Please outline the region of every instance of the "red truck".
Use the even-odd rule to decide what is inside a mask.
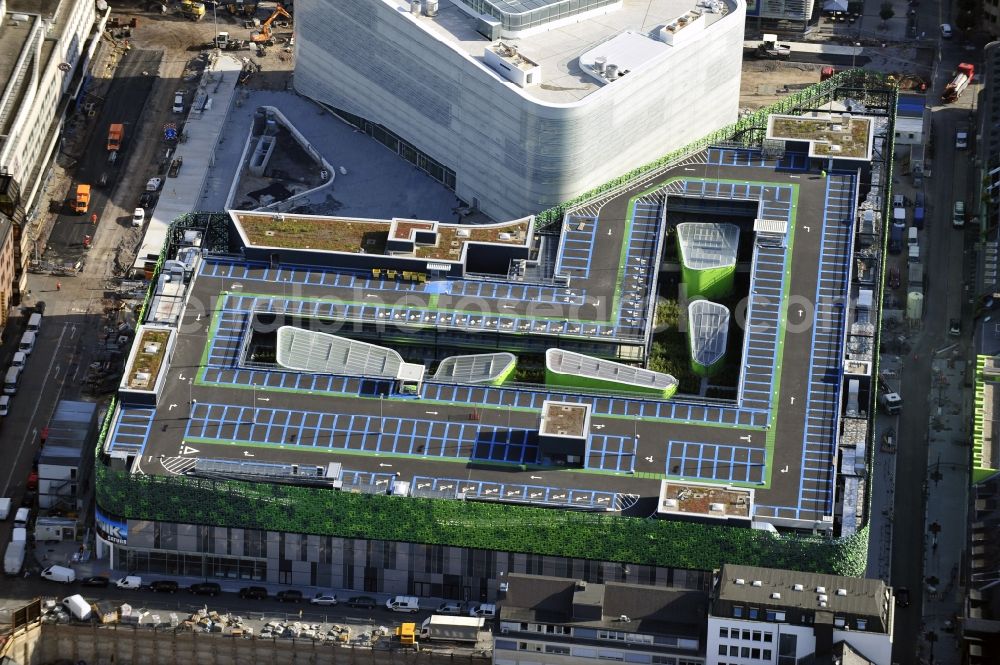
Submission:
[[[942,94],[942,102],[949,103],[957,101],[974,77],[974,65],[967,63],[960,63],[952,80],[946,86]]]

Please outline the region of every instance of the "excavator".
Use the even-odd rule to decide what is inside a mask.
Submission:
[[[274,11],[266,20],[262,22],[259,31],[251,34],[251,41],[256,44],[272,45],[274,43],[271,32],[270,26],[277,17],[282,16],[291,21],[292,17],[280,4],[275,6]]]

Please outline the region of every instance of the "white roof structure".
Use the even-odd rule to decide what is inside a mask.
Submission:
[[[728,223],[695,223],[678,223],[677,230],[683,265],[689,269],[703,270],[735,265],[739,242],[739,227]]]
[[[660,390],[666,390],[678,385],[678,381],[671,375],[635,367],[560,349],[547,349],[546,354],[546,368],[555,373],[580,376],[610,383],[618,383],[636,387]]]
[[[408,365],[397,352],[391,349],[326,333],[305,330],[292,326],[281,326],[277,332],[277,364],[285,368],[314,373],[342,374],[396,378],[404,366]]]
[[[441,381],[478,384],[492,382],[505,373],[516,361],[515,356],[510,353],[502,352],[500,353],[465,355],[446,357],[440,364],[434,376],[434,380]]]
[[[722,358],[725,353],[727,346],[730,315],[728,308],[723,305],[706,300],[695,300],[688,305],[688,324],[692,357],[694,361],[703,366],[710,366]]]

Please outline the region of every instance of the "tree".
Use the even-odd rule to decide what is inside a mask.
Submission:
[[[879,15],[883,22],[887,22],[889,20],[894,17],[895,13],[891,2],[883,2],[880,8]]]

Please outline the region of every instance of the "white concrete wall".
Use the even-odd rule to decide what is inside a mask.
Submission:
[[[737,119],[745,3],[704,31],[700,39],[671,50],[666,56],[573,104],[546,104],[533,98],[479,62],[429,34],[414,23],[412,18],[381,0],[301,0],[296,4],[297,56],[295,87],[305,95],[383,125],[457,173],[457,196],[469,202],[478,199],[481,209],[496,219],[516,218],[548,208],[661,156]]]

